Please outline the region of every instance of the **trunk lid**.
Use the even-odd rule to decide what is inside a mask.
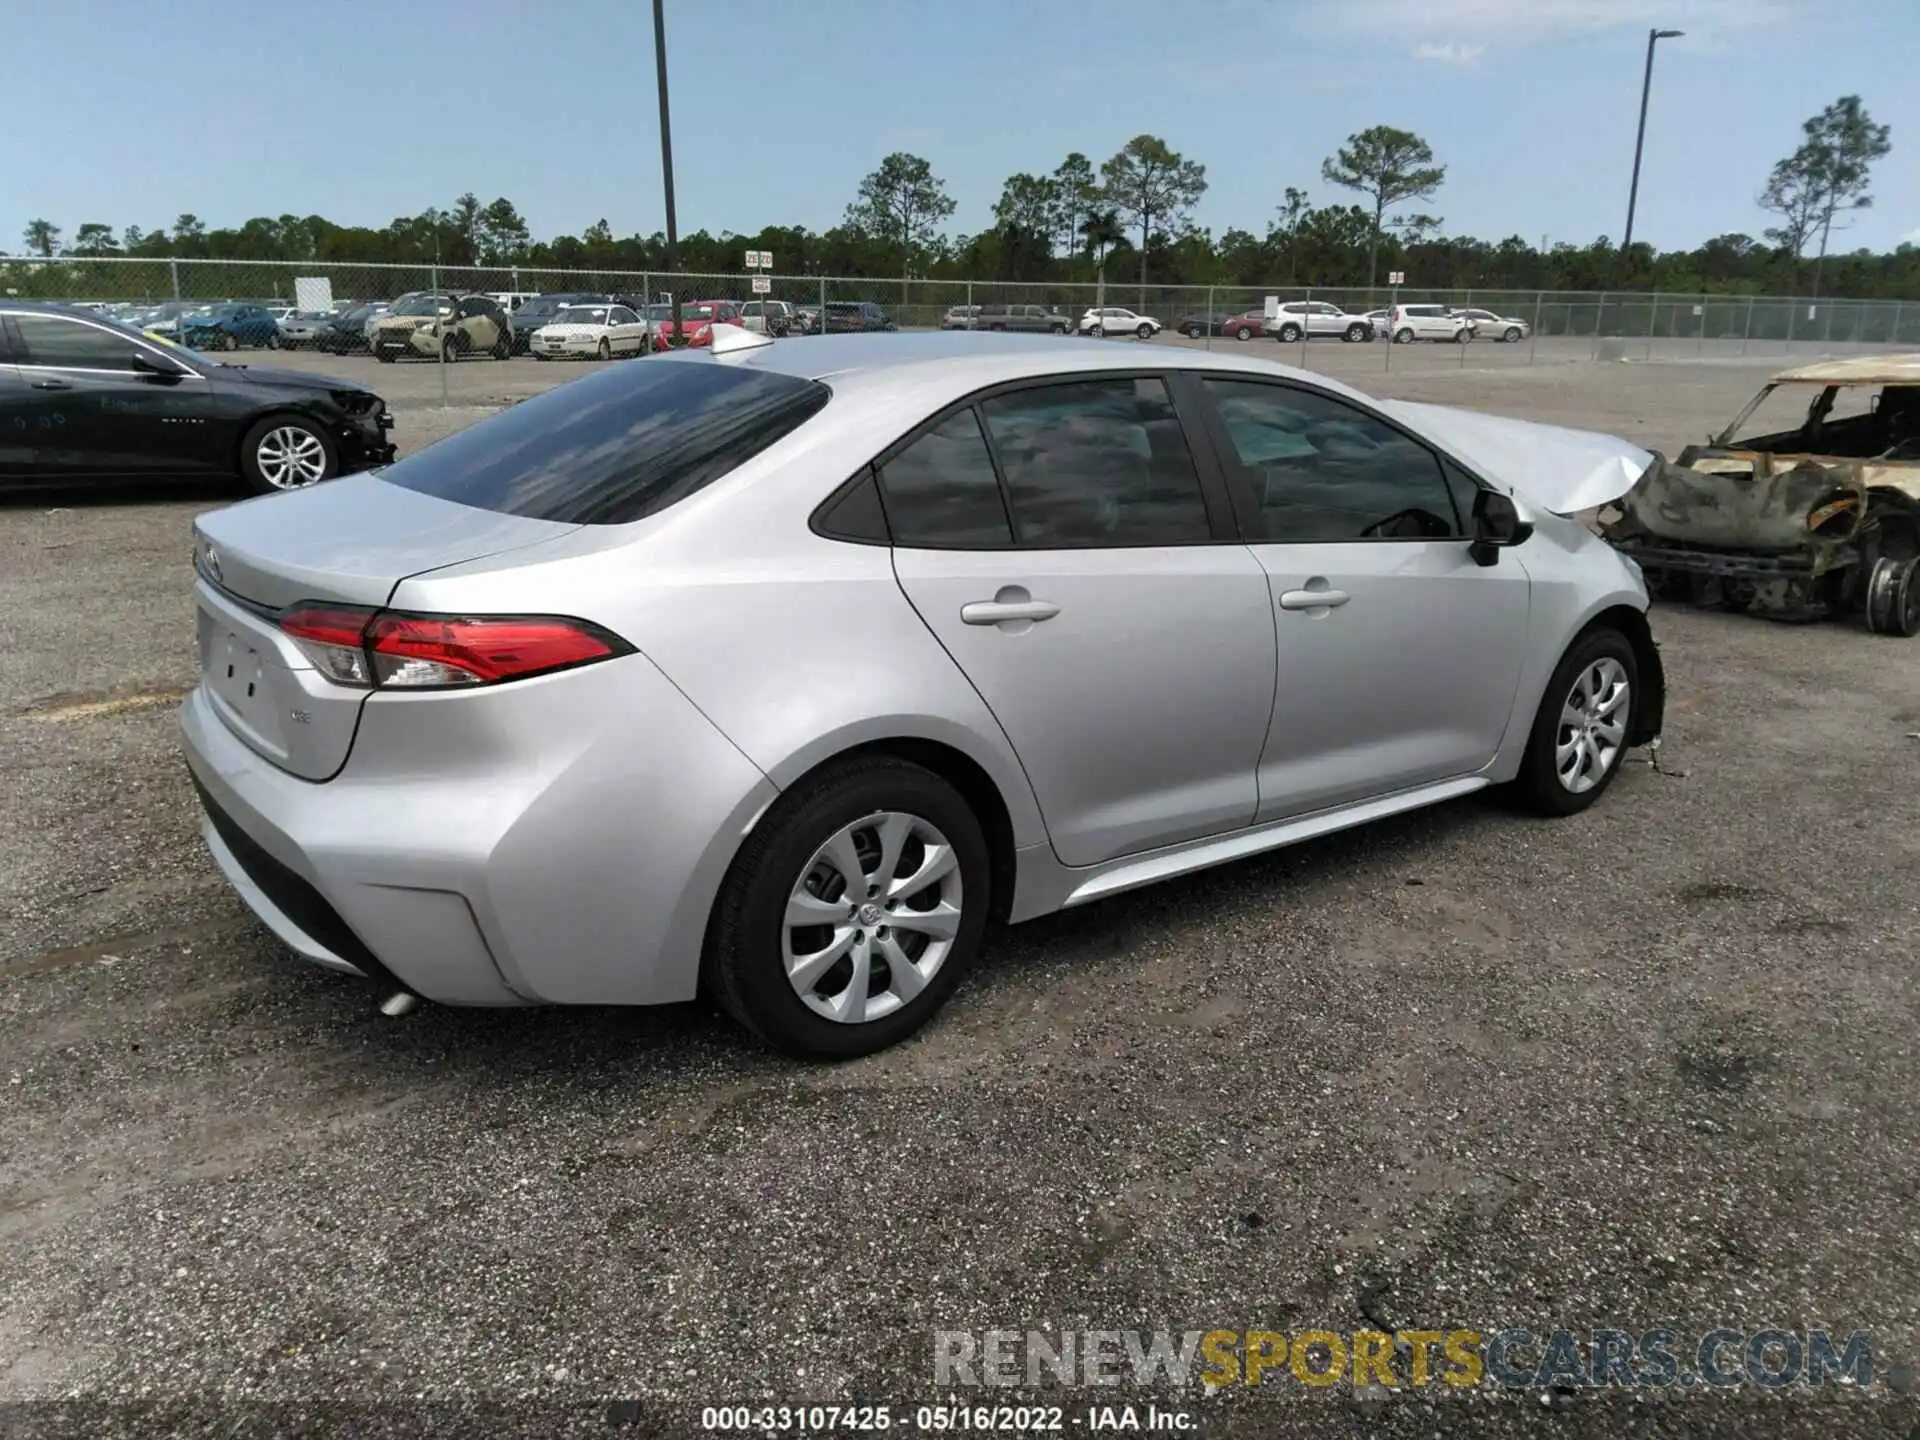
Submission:
[[[327,780],[345,763],[368,690],[330,681],[278,626],[278,613],[304,601],[377,608],[386,604],[400,581],[446,566],[552,541],[580,527],[502,514],[403,489],[365,474],[209,512],[195,524],[198,649],[203,688],[229,730],[272,764],[309,780]]]

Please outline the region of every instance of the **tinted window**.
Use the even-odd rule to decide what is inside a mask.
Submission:
[[[708,362],[661,360],[614,368],[549,391],[427,447],[381,472],[381,478],[396,485],[487,510],[566,523],[623,524],[662,510],[766,449],[825,406],[830,392],[817,382]]]
[[[1215,404],[1254,497],[1257,538],[1285,542],[1319,542],[1376,539],[1442,538],[1461,534],[1446,479],[1436,455],[1397,430],[1340,401],[1309,391],[1271,385],[1208,379],[1203,385]]]
[[[1011,546],[1012,535],[991,459],[974,411],[970,408],[954,414],[923,435],[885,465],[882,474],[886,512],[896,544],[908,546],[987,548]]]
[[[1025,389],[985,401],[981,408],[1006,479],[1009,503],[1021,545],[1042,547],[1173,544],[1211,539],[1211,532],[1193,460],[1164,382],[1155,377],[1087,381]]]
[[[137,346],[130,337],[75,320],[50,315],[20,314],[13,318],[26,353],[20,361],[33,365],[127,371],[131,369],[131,357]]]
[[[637,317],[634,312],[624,307],[615,307],[611,313],[611,323],[618,324],[630,324],[637,323]]]

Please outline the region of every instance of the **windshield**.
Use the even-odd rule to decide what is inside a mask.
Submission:
[[[406,298],[395,305],[390,313],[397,316],[414,317],[450,314],[453,308],[452,303],[447,297],[426,295]]]
[[[1905,430],[1890,438],[1896,419],[1920,413],[1920,387],[1890,387],[1883,392],[1870,385],[1826,386],[1816,383],[1776,383],[1768,385],[1715,443],[1732,448],[1842,456],[1877,456],[1890,447],[1892,438],[1905,438]]]
[[[556,323],[602,325],[608,322],[608,310],[604,307],[568,307],[559,313]]]

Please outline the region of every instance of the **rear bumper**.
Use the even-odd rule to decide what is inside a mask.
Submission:
[[[180,711],[184,749],[207,818],[202,832],[222,872],[259,919],[303,959],[338,970],[361,973],[444,1003],[495,1006],[537,1003],[643,1004],[687,1000],[695,994],[708,912],[740,840],[777,791],[643,656],[632,657],[483,692],[379,696],[366,702],[348,761],[333,780],[316,784],[280,770],[240,741],[198,687]]]

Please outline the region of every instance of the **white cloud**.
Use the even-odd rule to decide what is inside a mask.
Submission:
[[[1920,245],[1920,227],[1902,234],[1899,238],[1901,243]]]
[[[1686,31],[1689,40],[1709,43],[1730,32],[1774,24],[1788,17],[1805,0],[1363,0],[1332,0],[1322,11],[1325,20],[1341,28],[1390,33],[1418,40],[1434,37],[1418,51],[1472,48],[1477,40],[1510,46],[1544,43],[1622,28],[1668,28]]]
[[[1478,44],[1466,44],[1456,41],[1443,43],[1423,43],[1414,48],[1414,57],[1419,60],[1459,66],[1473,66],[1485,52],[1486,46]]]

